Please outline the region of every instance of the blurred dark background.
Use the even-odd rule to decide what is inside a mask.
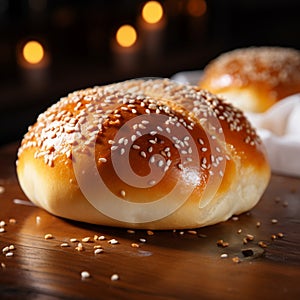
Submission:
[[[0,145],[21,139],[28,126],[34,122],[38,114],[67,93],[77,89],[114,82],[130,78],[150,76],[161,77],[169,77],[180,71],[201,69],[212,59],[223,52],[242,47],[266,45],[292,47],[300,50],[300,0],[262,0],[159,0],[164,9],[164,22],[145,33],[145,29],[139,21],[143,5],[148,1],[130,0],[111,1],[97,0],[0,0]],[[135,45],[121,52],[113,45],[117,29],[124,24],[131,24],[137,31],[138,37]],[[22,48],[26,42],[32,40],[39,41],[45,50],[44,62],[33,66],[22,63]]]

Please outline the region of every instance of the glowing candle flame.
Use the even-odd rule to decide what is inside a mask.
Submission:
[[[37,64],[42,61],[42,60],[44,57],[44,49],[42,45],[39,42],[35,41],[28,41],[23,48],[23,56],[25,60],[26,61],[31,64]]]
[[[128,25],[122,25],[118,30],[116,34],[116,39],[119,45],[123,47],[129,47],[133,45],[136,41],[137,39],[137,35],[136,31],[132,26]]]
[[[144,20],[148,23],[153,24],[157,23],[162,19],[163,15],[163,10],[162,6],[159,2],[155,1],[148,1],[143,7],[142,12],[142,16]]]

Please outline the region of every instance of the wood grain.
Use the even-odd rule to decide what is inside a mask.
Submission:
[[[5,232],[0,233],[0,249],[10,245],[15,245],[13,257],[7,257],[0,251],[0,260],[5,266],[0,267],[0,299],[26,299],[30,298],[55,299],[59,298],[86,299],[283,299],[296,299],[300,297],[300,233],[300,178],[286,177],[274,174],[267,190],[259,204],[251,211],[221,224],[199,229],[194,232],[182,231],[155,231],[153,235],[148,235],[146,231],[140,229],[130,234],[126,229],[110,228],[75,222],[55,217],[36,207],[29,205],[15,204],[14,199],[27,200],[18,184],[14,167],[17,145],[4,146],[0,151],[0,184],[5,190],[0,196],[0,220],[6,221]],[[76,251],[77,243],[70,242],[70,237],[80,240],[85,237],[91,237],[91,242],[83,243],[84,251]],[[243,240],[248,234],[253,235],[255,239],[244,245]],[[103,253],[94,254],[94,245],[102,245]],[[216,242],[221,239],[229,243],[228,247],[219,247]],[[85,270],[90,273],[91,278],[81,279],[80,273]],[[93,240],[94,235],[105,236],[106,240]],[[284,236],[273,240],[271,236],[282,232]],[[116,281],[111,280],[111,274],[118,274],[120,278]],[[107,242],[113,238],[118,240],[118,244],[112,245]],[[261,240],[268,246],[264,249],[257,244]],[[48,233],[53,234],[53,240],[43,238]],[[232,262],[233,257],[239,257],[240,263]],[[60,247],[63,242],[69,243],[69,247]],[[132,247],[131,243],[137,243],[140,247],[136,248]],[[17,221],[14,225],[8,221],[13,218]],[[220,258],[221,254],[227,254],[228,258]],[[141,237],[147,242],[140,242]],[[262,223],[258,228],[257,222]]]

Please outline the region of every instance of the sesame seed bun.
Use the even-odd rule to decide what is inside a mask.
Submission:
[[[213,93],[220,94],[225,97],[236,106],[245,111],[252,112],[264,112],[278,101],[293,94],[300,93],[300,51],[294,49],[277,47],[249,47],[251,48],[238,49],[225,53],[210,62],[204,70],[204,74],[199,83],[200,87],[208,90]]]
[[[270,176],[270,170],[261,141],[241,111],[224,102],[221,98],[193,86],[181,85],[166,79],[133,80],[100,87],[96,87],[74,92],[63,98],[39,116],[36,123],[30,127],[24,138],[18,151],[17,172],[21,187],[31,201],[55,215],[70,219],[97,224],[130,228],[161,229],[179,229],[200,227],[224,221],[232,216],[249,210],[258,202],[268,183]]]

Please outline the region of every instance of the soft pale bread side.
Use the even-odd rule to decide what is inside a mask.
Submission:
[[[232,216],[250,210],[260,199],[268,183],[270,176],[270,170],[261,141],[241,111],[226,103],[222,99],[196,87],[180,85],[171,81],[158,79],[159,80],[133,80],[102,87],[96,87],[71,93],[39,116],[37,121],[28,131],[23,140],[18,153],[17,172],[20,184],[25,193],[31,201],[55,215],[75,220],[103,225],[131,228],[165,229],[193,228],[214,224],[226,220]],[[177,196],[167,197],[160,209],[167,210],[171,202],[183,203],[178,208],[165,216],[148,222],[140,222],[140,216],[147,214],[146,210],[134,215],[131,210],[120,212],[133,221],[123,221],[104,214],[86,199],[74,171],[74,156],[79,157],[93,157],[87,164],[83,158],[82,172],[88,172],[95,163],[99,174],[113,195],[121,200],[139,204],[155,202],[171,192],[178,183],[179,191],[192,190],[187,199],[181,199],[181,192]],[[141,177],[149,175],[151,163],[165,172],[162,180],[158,182],[153,181],[150,187],[143,188],[130,185],[121,179],[112,162],[112,153],[121,161],[125,155],[129,155],[130,164],[134,172]],[[122,126],[127,124],[139,116],[145,116],[145,120],[128,127],[126,133],[121,138],[115,139]],[[82,129],[90,113],[99,123],[88,127],[89,140],[82,136]],[[146,134],[141,134],[150,126],[147,117],[152,117],[151,126],[157,128]],[[111,202],[113,197],[103,197],[99,193],[99,202]],[[183,128],[186,132],[185,136],[180,136],[176,128]],[[92,153],[89,144],[93,139],[96,140]],[[153,155],[159,155],[165,159],[154,160]],[[108,108],[112,104],[118,107],[112,111]],[[130,151],[124,150],[131,142]],[[161,118],[169,120],[161,124]]]

